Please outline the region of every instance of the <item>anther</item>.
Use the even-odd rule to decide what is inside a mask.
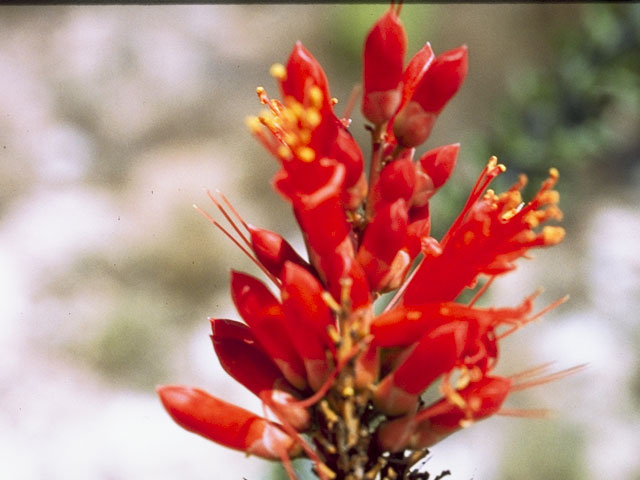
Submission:
[[[545,226],[542,231],[542,238],[545,245],[554,245],[562,241],[565,236],[565,232],[564,228],[556,226]]]
[[[282,64],[278,63],[274,63],[270,68],[269,73],[270,75],[278,80],[282,81],[286,80],[287,76],[287,72],[285,67]]]
[[[304,162],[309,163],[315,160],[315,154],[314,150],[309,147],[305,146],[301,147],[296,150],[296,155],[300,160]]]
[[[309,97],[311,101],[311,104],[316,108],[320,109],[322,105],[322,102],[324,98],[323,92],[322,91],[318,86],[314,85],[309,90]]]
[[[245,125],[249,128],[251,132],[255,133],[261,130],[261,123],[257,116],[247,116],[245,119]]]

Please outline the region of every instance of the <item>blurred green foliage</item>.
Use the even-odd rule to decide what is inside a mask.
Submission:
[[[532,65],[508,78],[508,91],[496,107],[488,132],[479,134],[485,137],[477,143],[479,159],[495,154],[515,172],[525,171],[535,187],[547,174],[549,166],[554,165],[562,172],[571,172],[562,178],[562,189],[572,195],[582,176],[597,176],[600,181],[607,178],[624,181],[629,178],[629,170],[638,164],[640,117],[640,4],[591,4],[583,6],[581,18],[577,28],[567,28],[551,33],[556,36],[553,44],[555,52],[552,62],[540,68]],[[571,202],[563,204],[565,209],[571,209]]]

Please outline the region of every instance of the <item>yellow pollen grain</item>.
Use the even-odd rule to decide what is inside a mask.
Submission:
[[[285,122],[289,124],[293,124],[297,123],[297,118],[295,112],[290,108],[285,108],[281,113],[281,115]]]
[[[547,191],[540,194],[538,200],[543,204],[557,204],[559,201],[560,197],[558,192],[554,190],[549,190],[551,191]]]
[[[545,245],[554,245],[561,242],[565,236],[565,232],[564,228],[556,226],[545,226],[542,231],[542,235],[543,241]]]
[[[559,172],[556,167],[552,167],[549,171],[549,174],[552,179],[557,180],[559,177]]]
[[[333,106],[337,105],[339,102],[339,101],[336,97],[332,97],[330,100],[330,105]]]
[[[558,220],[559,221],[563,219],[563,212],[555,205],[550,205],[545,211],[545,218],[550,219]]]
[[[299,138],[296,134],[291,132],[287,132],[284,136],[283,140],[288,146],[293,148],[299,144]]]
[[[286,80],[287,76],[287,72],[285,67],[282,64],[278,63],[274,63],[270,68],[269,72],[271,76],[281,81],[282,81]]]
[[[258,86],[256,89],[256,95],[257,93],[259,99],[262,104],[266,104],[268,103],[268,99],[266,94],[266,90],[262,86]]]
[[[287,160],[291,158],[292,154],[290,148],[284,145],[280,145],[277,149],[277,153],[280,158]]]
[[[296,150],[296,155],[300,160],[304,162],[309,163],[315,160],[315,154],[314,150],[309,147],[305,146],[301,147]]]
[[[321,107],[324,96],[322,91],[319,87],[314,85],[310,88],[309,93],[309,97],[313,106],[318,109]]]
[[[355,392],[352,386],[347,386],[343,389],[342,394],[344,398],[345,396],[345,398],[353,396],[355,393]]]
[[[245,119],[245,124],[249,129],[251,131],[255,133],[256,132],[260,131],[262,127],[262,125],[258,117],[254,116],[247,116]]]
[[[422,316],[420,312],[416,311],[411,311],[407,313],[406,318],[412,320],[417,320],[421,318]]]
[[[305,129],[306,130],[301,130],[298,134],[299,139],[302,144],[309,144],[309,143],[311,139],[311,133],[310,131]]]
[[[531,211],[525,215],[524,220],[529,226],[530,228],[534,228],[538,226],[540,223],[540,219],[538,213],[539,212]]]
[[[497,160],[498,160],[496,156],[491,156],[488,162],[487,166],[490,168],[494,168],[497,164]]]
[[[318,126],[321,122],[321,117],[320,113],[317,109],[313,108],[312,109],[308,109],[304,118],[304,123],[313,129]]]

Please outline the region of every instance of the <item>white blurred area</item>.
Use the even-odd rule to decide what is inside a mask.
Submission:
[[[289,209],[269,190],[268,179],[275,169],[271,159],[256,146],[243,125],[244,116],[260,111],[253,89],[262,83],[275,92],[267,71],[272,62],[283,61],[297,38],[314,47],[332,17],[332,6],[118,6],[0,7],[0,478],[15,480],[71,480],[265,478],[270,464],[217,446],[178,428],[162,408],[153,390],[154,383],[180,383],[197,386],[260,413],[259,401],[224,375],[210,347],[207,315],[236,318],[227,293],[229,267],[255,272],[245,258],[190,207],[194,202],[212,212],[204,189],[222,189],[249,221],[296,236]],[[588,368],[571,378],[524,393],[518,407],[555,408],[557,421],[497,418],[455,435],[434,448],[427,465],[434,475],[449,468],[454,480],[519,479],[518,470],[501,471],[502,457],[533,446],[543,469],[546,455],[565,455],[584,465],[583,479],[635,479],[640,471],[640,417],[629,392],[629,382],[637,382],[640,297],[640,187],[630,192],[584,193],[583,200],[593,206],[591,215],[555,250],[540,252],[515,273],[494,283],[489,296],[497,305],[515,304],[542,285],[548,288],[536,305],[540,307],[569,292],[575,298],[507,341],[500,373],[510,374],[540,363],[555,361],[558,369],[586,363]],[[574,430],[576,435],[554,439],[556,421]],[[563,440],[576,441],[583,451],[576,460]],[[110,333],[111,318],[125,318],[122,332]],[[481,38],[486,26],[474,25],[470,37]],[[327,60],[320,46],[311,49],[321,61]],[[138,354],[145,363],[122,362]],[[372,7],[372,22],[384,8]],[[338,91],[346,96],[351,86],[340,85]],[[175,266],[187,280],[170,274]],[[501,42],[494,31],[486,42]]]

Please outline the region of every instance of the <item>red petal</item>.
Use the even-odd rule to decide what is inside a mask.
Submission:
[[[238,272],[232,271],[232,280],[231,284],[232,298],[240,315],[251,328],[252,332],[265,350],[278,366],[287,380],[298,389],[302,390],[306,387],[305,368],[287,332],[282,306],[263,284],[251,276]]]
[[[281,82],[281,89],[283,98],[291,96],[301,103],[306,104],[307,95],[311,86],[316,86],[320,88],[323,94],[324,102],[328,103],[330,97],[327,77],[321,65],[303,45],[299,40],[295,45],[289,57],[286,67],[286,79]]]
[[[267,459],[278,460],[286,455],[295,456],[300,453],[300,449],[288,435],[275,424],[246,410],[216,398],[199,389],[180,386],[160,386],[157,390],[165,408],[174,420],[185,429],[227,447],[262,457]]]
[[[399,105],[401,97],[399,88],[402,77],[404,58],[407,46],[407,39],[403,26],[394,9],[390,8],[378,21],[370,31],[365,42],[363,63],[364,67],[364,86],[362,110],[365,117],[375,124],[382,124],[391,117]]]
[[[450,177],[455,167],[460,145],[459,143],[439,147],[431,150],[423,154],[418,160],[423,170],[428,174],[432,181],[434,189],[440,188]]]

